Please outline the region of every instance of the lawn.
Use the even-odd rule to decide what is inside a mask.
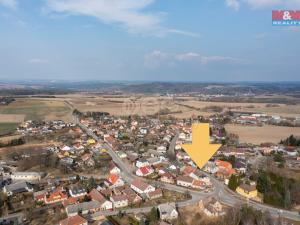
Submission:
[[[14,132],[18,126],[18,123],[0,123],[0,136],[2,135],[6,135]]]

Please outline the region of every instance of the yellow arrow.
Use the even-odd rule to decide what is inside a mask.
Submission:
[[[197,165],[201,169],[215,153],[221,146],[221,144],[210,144],[209,129],[209,124],[193,124],[192,127],[192,144],[184,144],[180,146],[188,153],[188,154],[191,158]]]

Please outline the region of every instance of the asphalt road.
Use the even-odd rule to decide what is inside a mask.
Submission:
[[[155,185],[159,184],[163,188],[181,193],[185,193],[188,191],[191,195],[192,199],[182,202],[178,202],[176,206],[181,207],[196,203],[205,198],[210,196],[217,198],[221,202],[226,205],[231,206],[240,205],[245,203],[259,210],[265,211],[269,211],[271,215],[277,217],[279,216],[293,220],[300,221],[300,216],[297,212],[293,211],[283,210],[243,198],[243,197],[227,188],[228,187],[211,175],[206,173],[210,178],[214,187],[214,191],[207,193],[199,191],[194,191],[187,188],[181,187],[175,185],[164,183],[159,181],[155,181],[147,180],[147,182]],[[126,182],[130,183],[137,178],[142,179],[132,174],[129,168],[108,144],[103,145],[108,151],[114,162],[118,165],[122,172],[122,177]],[[123,212],[130,213],[150,211],[152,207],[146,207],[144,208],[140,208],[121,210]],[[89,135],[98,141],[102,141],[88,128],[82,124],[78,122],[78,125]],[[114,210],[116,211],[104,212],[100,213],[113,213],[112,215],[116,215],[120,210]],[[176,143],[173,138],[172,143]]]

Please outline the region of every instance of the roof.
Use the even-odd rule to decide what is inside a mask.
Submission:
[[[101,202],[106,199],[104,198],[105,197],[101,194],[95,189],[93,189],[89,194],[89,195],[91,198],[93,200]]]
[[[183,173],[187,175],[188,175],[196,171],[196,168],[194,168],[190,166],[186,166],[184,169]]]
[[[61,221],[60,220],[60,225],[80,225],[88,222],[87,221],[87,220],[78,215],[70,217],[69,217]]]
[[[162,204],[158,206],[158,208],[160,212],[161,215],[166,215],[164,214],[170,215],[174,209],[175,211],[176,209],[175,203],[164,203],[166,204]]]
[[[110,174],[108,178],[108,181],[113,184],[115,184],[119,178],[119,176],[115,174]]]
[[[18,190],[24,190],[24,191],[28,189],[26,188],[31,188],[31,185],[28,183],[24,181],[16,183],[15,183],[5,186],[6,191],[9,192],[18,192]]]
[[[111,197],[111,199],[113,202],[126,201],[127,200],[128,202],[128,198],[127,195],[123,195],[125,194],[121,195],[116,195]]]
[[[178,178],[177,176],[177,181],[182,181],[188,183],[192,183],[193,182],[193,178],[186,176],[179,176]]]
[[[162,190],[160,189],[156,189],[155,191],[147,193],[147,196],[150,198],[157,196],[161,196],[162,194]]]
[[[241,184],[239,187],[244,190],[248,192],[251,192],[256,190],[256,186],[254,185],[245,184]]]
[[[132,185],[143,191],[144,191],[150,186],[152,186],[140,180],[137,179],[135,180],[130,184]]]
[[[70,190],[72,193],[73,194],[77,195],[78,194],[82,194],[86,193],[86,192],[85,188],[76,186],[77,187],[71,187]]]
[[[138,169],[142,172],[142,174],[146,175],[146,174],[150,173],[151,169],[151,167],[147,166],[145,166]]]
[[[216,160],[216,162],[215,162],[218,167],[223,167],[227,169],[231,169],[232,167],[231,163],[224,161],[220,160]]]
[[[66,207],[66,211],[68,214],[77,213],[79,212],[77,211],[83,211],[95,209],[101,208],[101,204],[99,202],[95,201],[91,201],[89,202],[85,202],[74,205],[71,205]]]

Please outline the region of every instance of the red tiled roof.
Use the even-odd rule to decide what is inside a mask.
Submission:
[[[131,183],[131,184],[139,189],[143,191],[147,189],[150,185],[146,183],[145,183],[142,181],[137,179],[135,180]]]
[[[69,217],[67,218],[61,221],[60,220],[60,225],[81,225],[87,223],[87,219],[86,221],[85,219],[78,215],[75,215],[77,216]]]
[[[103,195],[99,193],[96,189],[93,189],[89,194],[90,198],[93,200],[101,202],[105,199]]]
[[[113,184],[115,184],[119,178],[119,176],[115,174],[110,174],[108,178],[108,181]]]

